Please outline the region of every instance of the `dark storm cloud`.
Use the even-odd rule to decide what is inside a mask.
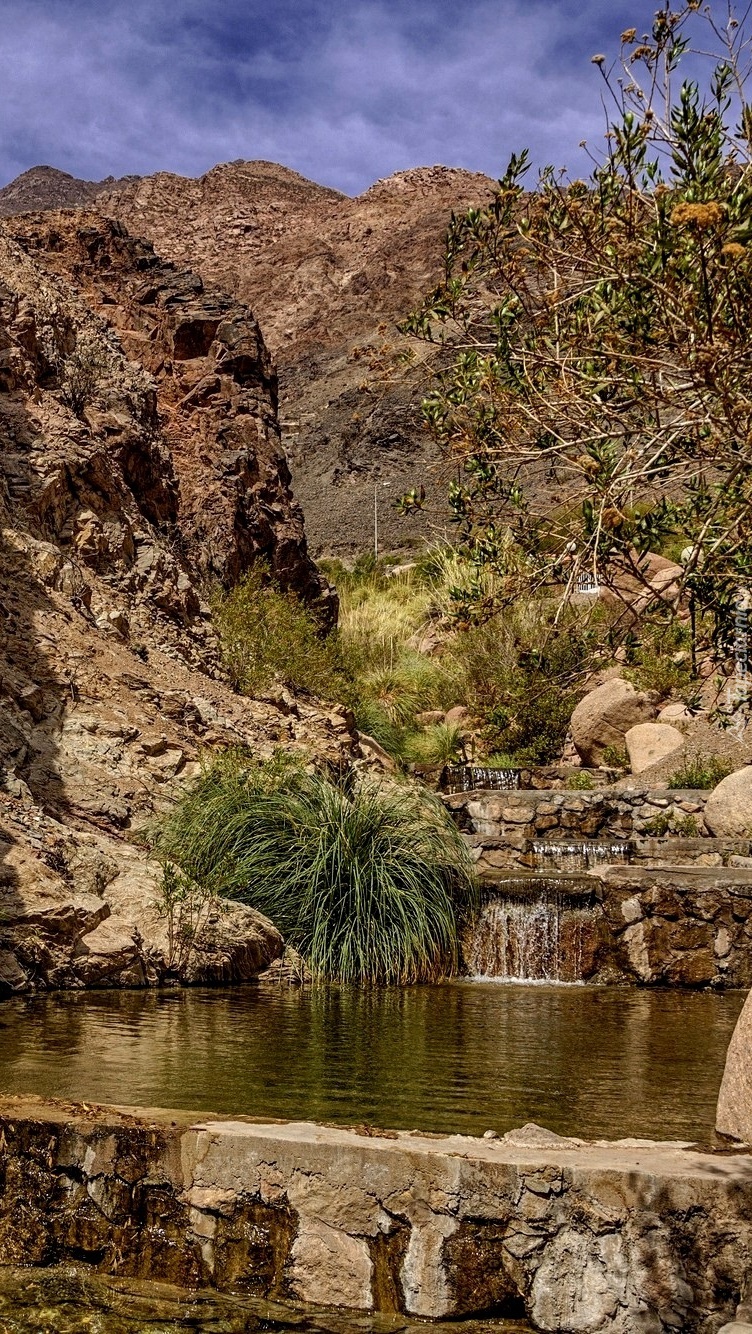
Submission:
[[[251,0],[34,0],[4,0],[0,56],[4,129],[0,151],[0,181],[42,161],[87,178],[167,169],[195,176],[219,161],[262,157],[284,163],[322,182],[355,194],[377,178],[414,165],[441,162],[499,174],[511,150],[529,146],[536,161],[579,165],[578,141],[600,142],[604,127],[599,78],[588,57],[597,50],[615,51],[620,30],[629,22],[648,23],[653,4],[593,0]]]

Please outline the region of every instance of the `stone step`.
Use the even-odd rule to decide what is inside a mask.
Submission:
[[[666,835],[660,838],[588,839],[577,840],[566,836],[567,831],[558,830],[551,839],[510,838],[507,833],[494,835],[466,834],[465,838],[479,872],[496,868],[517,867],[532,871],[596,870],[611,864],[619,865],[630,864],[649,867],[668,866],[721,866],[738,869],[752,869],[752,840],[705,837],[688,838]]]
[[[752,869],[752,840],[705,837],[686,838],[668,835],[660,838],[636,839],[632,841],[633,859],[636,863],[683,865],[695,864],[706,865],[719,865],[743,868],[747,863]]]

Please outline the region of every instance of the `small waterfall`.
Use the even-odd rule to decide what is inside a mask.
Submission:
[[[532,841],[529,847],[535,869],[554,869],[568,871],[585,870],[614,863],[625,863],[632,860],[633,850],[631,843],[625,841],[608,843],[588,841],[574,842],[542,842]]]
[[[583,979],[585,954],[589,960],[588,972],[592,974],[594,933],[597,929],[596,914],[568,894],[552,892],[543,885],[524,899],[514,894],[496,896],[487,901],[466,931],[463,940],[463,957],[467,973],[474,978],[528,981],[575,982]]]
[[[469,765],[449,766],[442,777],[442,788],[451,793],[483,790],[504,791],[520,789],[520,771],[516,769],[501,769]]]

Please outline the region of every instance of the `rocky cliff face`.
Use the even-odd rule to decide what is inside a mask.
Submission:
[[[0,231],[0,989],[153,982],[171,972],[171,961],[154,901],[155,873],[137,846],[137,831],[197,771],[201,753],[241,741],[263,756],[279,742],[339,758],[353,747],[345,716],[275,693],[265,702],[236,697],[223,679],[205,595],[207,579],[231,582],[259,555],[266,557],[280,579],[327,611],[328,592],[306,550],[301,513],[291,496],[277,432],[274,370],[249,311],[232,298],[205,289],[197,276],[159,261],[149,245],[131,240],[121,225],[90,214],[48,214],[15,220]],[[243,910],[207,924],[202,946],[181,971],[192,980],[227,980],[250,975],[280,951],[279,938],[269,923]]]
[[[0,191],[0,211],[42,206],[64,193],[71,204],[95,201],[99,211],[122,220],[133,234],[151,239],[160,255],[196,270],[204,279],[251,305],[278,366],[283,434],[314,550],[346,553],[365,548],[373,541],[374,490],[376,486],[383,543],[402,546],[410,537],[425,536],[424,520],[398,520],[390,502],[417,481],[427,480],[430,492],[444,494],[439,461],[421,427],[417,407],[426,380],[419,365],[385,376],[381,374],[383,343],[396,346],[395,322],[406,315],[440,274],[444,235],[451,212],[487,200],[494,183],[482,175],[442,167],[420,168],[380,181],[355,200],[310,182],[288,169],[264,162],[237,162],[220,165],[197,180],[166,174],[111,183],[81,183],[80,200],[70,179],[39,168]]]

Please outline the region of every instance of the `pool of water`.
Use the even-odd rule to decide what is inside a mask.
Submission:
[[[460,983],[450,985],[364,991],[339,988],[294,989],[283,986],[250,986],[236,989],[73,993],[9,1000],[0,1004],[0,1091],[69,1099],[468,1134],[507,1130],[533,1120],[559,1133],[602,1138],[633,1136],[698,1140],[710,1136],[727,1044],[745,996],[740,992],[717,994],[573,986]]]
[[[40,1270],[0,1268],[0,1331],[4,1334],[177,1334],[189,1330],[204,1334],[285,1334],[286,1330],[304,1334],[526,1334],[532,1328],[524,1322],[496,1319],[467,1322],[423,1322],[400,1316],[357,1314],[338,1310],[303,1307],[205,1291],[191,1293],[162,1284],[113,1279],[65,1268]]]

